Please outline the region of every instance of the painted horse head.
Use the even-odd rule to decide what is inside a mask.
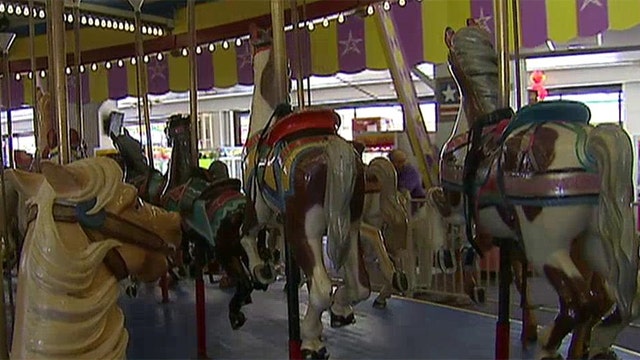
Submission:
[[[451,72],[458,85],[461,95],[464,110],[471,125],[477,117],[495,111],[498,106],[498,75],[497,54],[492,42],[491,32],[471,19],[467,21],[467,26],[457,31],[449,27],[445,31],[445,42],[449,50],[448,60]]]
[[[115,147],[119,152],[124,163],[125,178],[127,183],[138,177],[148,175],[149,167],[147,160],[145,156],[142,144],[137,140],[131,136],[126,127],[121,135],[110,134],[111,139]]]
[[[82,159],[87,158],[87,146],[83,139],[81,139],[77,130],[72,128],[69,132],[70,156],[70,160],[71,162]],[[59,155],[58,136],[56,129],[50,129],[47,134],[47,144],[45,148],[42,152],[42,159],[56,160]]]
[[[181,241],[180,216],[141,202],[134,187],[122,182],[123,172],[113,160],[101,156],[74,162],[64,166],[46,161],[41,164],[42,173],[31,173],[18,170],[8,171],[9,175],[31,204],[29,230],[23,248],[20,271],[12,355],[22,358],[47,358],[61,356],[60,349],[64,349],[64,357],[83,358],[123,358],[126,352],[128,335],[124,327],[124,316],[117,304],[120,291],[118,281],[130,275],[144,281],[154,281],[167,271],[167,256],[172,256]]]

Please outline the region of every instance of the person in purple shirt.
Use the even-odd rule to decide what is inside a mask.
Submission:
[[[419,199],[426,199],[426,193],[423,184],[421,175],[415,166],[409,163],[406,153],[399,149],[395,149],[390,152],[388,156],[390,161],[391,161],[396,169],[398,181],[398,190],[402,191],[405,190],[409,192],[412,200]],[[420,208],[422,204],[413,202],[412,205],[412,213],[414,214]]]

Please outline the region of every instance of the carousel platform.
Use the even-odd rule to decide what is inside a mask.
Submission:
[[[371,307],[373,297],[356,307],[357,323],[352,326],[334,330],[328,326],[328,313],[323,316],[325,327],[324,334],[332,359],[494,359],[494,340],[495,316],[402,298],[395,298],[389,301],[387,310],[377,310]],[[269,291],[253,293],[253,304],[244,307],[248,320],[242,329],[233,332],[227,320],[227,304],[232,292],[220,290],[216,284],[206,284],[207,322],[207,338],[208,354],[211,359],[287,359],[287,307],[282,283],[276,283]],[[196,358],[195,296],[193,282],[184,282],[174,291],[170,291],[171,303],[160,304],[160,290],[156,287],[140,287],[137,299],[122,297],[120,303],[126,315],[126,322],[130,335],[128,359],[179,359]],[[511,359],[534,359],[535,348],[523,350],[518,340],[521,325],[517,322],[511,322],[512,340]],[[640,359],[640,354],[624,348],[616,348],[621,359]],[[306,292],[301,290],[301,299],[305,299]],[[304,304],[300,312],[304,314]]]

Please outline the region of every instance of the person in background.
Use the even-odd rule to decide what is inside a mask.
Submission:
[[[393,164],[397,172],[398,184],[398,190],[401,191],[405,190],[409,192],[412,200],[421,199],[426,199],[426,194],[421,175],[416,167],[409,163],[407,155],[403,150],[395,149],[388,154],[389,159]],[[413,202],[412,205],[412,215],[420,208],[422,204]]]

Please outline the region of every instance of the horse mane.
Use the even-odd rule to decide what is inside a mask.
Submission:
[[[408,216],[408,208],[405,200],[397,190],[397,175],[393,164],[387,159],[383,157],[375,157],[369,164],[366,169],[366,174],[375,176],[381,184],[382,188],[380,194],[380,205],[383,221],[389,224],[397,225],[405,223]]]
[[[112,239],[88,244],[84,249],[76,250],[58,229],[53,216],[53,205],[58,195],[45,180],[35,198],[30,200],[38,206],[38,214],[25,241],[20,269],[20,287],[17,299],[24,298],[18,302],[16,330],[12,352],[17,358],[58,357],[108,358],[124,358],[129,336],[123,326],[124,318],[116,303],[120,290],[115,277],[102,274],[98,271],[107,252],[121,243]],[[92,198],[98,199],[94,210],[102,209],[116,193],[115,185],[121,181],[122,173],[115,161],[105,158],[94,158],[89,161],[83,160],[67,165],[91,178],[83,192],[69,201],[77,202]]]

